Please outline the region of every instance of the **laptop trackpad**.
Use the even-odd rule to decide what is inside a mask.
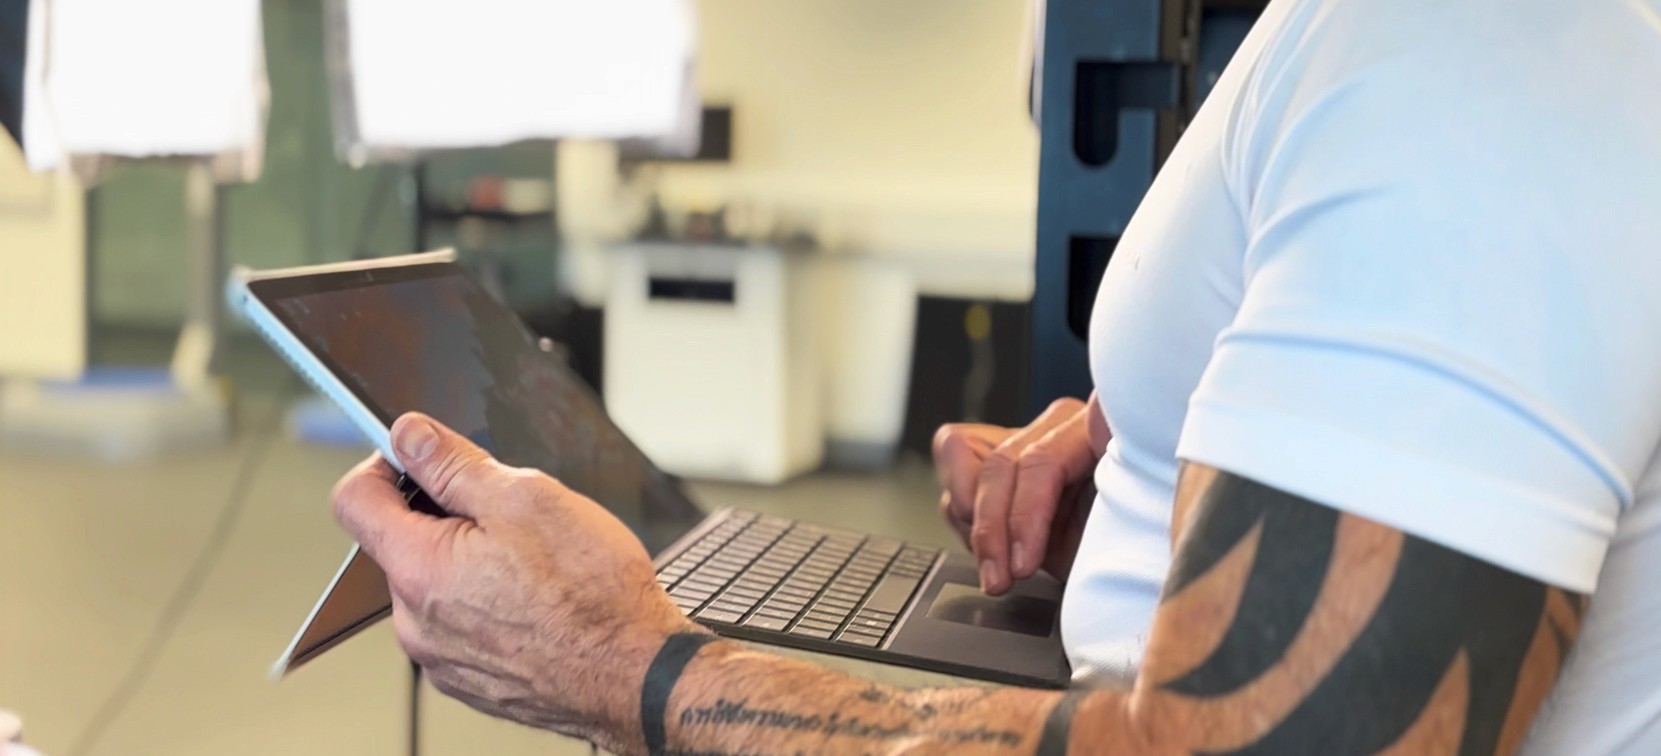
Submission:
[[[1006,631],[1041,637],[1050,637],[1059,608],[1056,602],[1031,596],[1006,594],[1000,597],[987,596],[976,587],[946,581],[941,587],[926,614],[930,618],[990,629]]]

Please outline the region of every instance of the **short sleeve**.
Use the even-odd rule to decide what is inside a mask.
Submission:
[[[1629,78],[1589,74],[1585,67],[1655,68],[1648,80],[1661,78],[1660,56],[1639,41],[1611,32],[1594,60],[1569,60],[1535,51],[1462,53],[1451,46],[1426,55],[1411,47],[1306,48],[1258,73],[1238,111],[1226,171],[1250,239],[1242,263],[1243,296],[1235,320],[1221,334],[1185,418],[1177,456],[1240,474],[1567,589],[1591,592],[1618,522],[1661,439],[1661,129],[1661,89],[1636,97]]]

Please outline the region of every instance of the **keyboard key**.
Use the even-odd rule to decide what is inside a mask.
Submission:
[[[711,599],[713,594],[702,592],[675,592],[670,594],[672,599],[678,604],[682,602],[692,602],[696,604],[701,605],[707,602]]]
[[[783,631],[789,624],[789,620],[771,616],[759,615],[752,616],[743,623],[745,626],[759,629],[777,631]]]
[[[898,616],[896,613],[871,608],[868,606],[860,611],[860,616],[887,620],[891,621]]]
[[[703,620],[731,624],[736,624],[743,615],[739,612],[722,610],[711,607],[698,612],[697,618]]]
[[[806,627],[799,625],[790,630],[790,634],[805,637],[824,640],[829,640],[835,629],[826,629]]]
[[[781,609],[764,607],[756,611],[756,615],[774,617],[786,620],[790,620],[795,618],[797,612]]]
[[[717,599],[710,604],[710,608],[722,611],[736,612],[742,615],[752,609],[755,603],[751,602],[745,602],[726,599]]]
[[[839,623],[816,619],[809,617],[801,620],[798,624],[798,627],[803,627],[823,630],[828,633],[833,632],[840,627]]]
[[[849,624],[849,630],[858,629],[879,633],[885,633],[890,628],[892,623],[888,621],[872,618],[855,617]]]
[[[872,537],[865,543],[865,548],[878,552],[889,554],[891,555],[900,551],[903,545],[901,542],[891,539],[879,537]]]
[[[864,647],[876,647],[882,642],[880,637],[844,632],[837,640],[841,642]]]
[[[913,592],[921,581],[916,578],[891,575],[885,577],[872,593],[865,606],[869,609],[888,612],[898,612],[903,609]]]

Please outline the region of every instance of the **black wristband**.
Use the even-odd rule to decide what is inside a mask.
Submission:
[[[670,696],[686,666],[703,646],[718,639],[715,635],[707,633],[683,632],[669,636],[649,666],[645,676],[640,699],[640,719],[647,753],[656,756],[665,753],[667,744],[666,725],[667,708]]]

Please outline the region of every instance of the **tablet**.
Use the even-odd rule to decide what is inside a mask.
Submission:
[[[602,504],[632,528],[653,553],[693,528],[704,516],[675,480],[658,469],[607,417],[595,393],[566,363],[551,343],[532,334],[509,308],[497,302],[445,252],[264,272],[236,270],[227,291],[230,304],[321,393],[341,408],[375,448],[397,467],[390,445],[390,425],[404,412],[422,411],[477,443],[506,464],[540,469]],[[355,547],[272,671],[280,677],[391,613],[384,573]],[[404,489],[416,508],[432,508],[412,485]]]

